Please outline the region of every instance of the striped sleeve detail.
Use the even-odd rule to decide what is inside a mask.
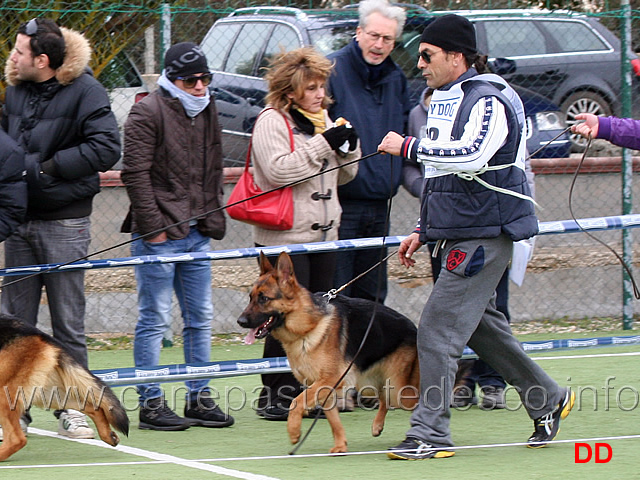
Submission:
[[[415,160],[417,159],[417,155],[419,142],[418,142],[416,137],[406,136],[401,147],[401,156],[407,158]]]

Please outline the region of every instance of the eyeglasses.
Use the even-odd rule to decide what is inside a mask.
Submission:
[[[432,56],[443,51],[444,50],[440,50],[435,52],[431,54],[427,53],[427,51],[426,50],[419,53],[419,58],[421,58],[428,64],[430,64],[432,60]]]
[[[200,76],[195,76],[175,77],[179,80],[183,81],[184,86],[187,88],[194,88],[197,84],[198,80],[202,82],[203,86],[207,86],[211,83],[213,75],[211,73],[207,73]]]
[[[37,35],[39,26],[38,27],[37,18],[33,18],[28,22],[27,23],[25,27],[25,32],[27,36],[33,36]]]
[[[369,36],[374,42],[374,43],[378,41],[380,39],[382,39],[383,43],[387,45],[393,44],[395,41],[395,37],[384,35],[379,34],[374,32],[368,32],[364,30],[363,30],[365,34]]]

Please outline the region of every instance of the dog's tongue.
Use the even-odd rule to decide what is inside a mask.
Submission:
[[[245,336],[244,341],[245,344],[250,345],[254,343],[256,339],[255,335],[259,327],[256,328],[251,330],[250,330],[248,334]]]

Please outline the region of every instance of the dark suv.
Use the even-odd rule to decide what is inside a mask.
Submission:
[[[270,58],[282,50],[290,50],[311,44],[322,53],[326,55],[343,47],[353,38],[358,22],[356,9],[322,10],[304,10],[286,7],[250,7],[239,9],[215,22],[200,44],[208,57],[210,68],[214,74],[212,85],[223,130],[223,145],[227,166],[244,164],[248,140],[255,118],[263,107],[266,93],[266,85],[262,77]],[[541,95],[523,88],[515,86],[525,105],[528,128],[527,144],[530,152],[538,150],[562,131],[565,126],[558,107]],[[391,55],[402,68],[410,81],[412,100],[417,104],[420,93],[426,85],[417,68],[418,43],[420,34],[432,17],[422,7],[409,7],[408,19],[401,38]],[[570,145],[568,137],[566,133],[542,149],[536,157],[568,157]],[[517,62],[511,62],[514,67],[509,70],[518,69]]]

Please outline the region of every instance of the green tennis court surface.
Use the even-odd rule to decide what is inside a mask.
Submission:
[[[533,355],[560,384],[569,385],[577,394],[576,407],[562,425],[556,443],[542,449],[529,449],[522,445],[533,431],[532,422],[521,407],[514,391],[508,395],[509,410],[483,411],[476,407],[452,413],[452,434],[459,450],[453,458],[410,462],[389,460],[382,451],[402,441],[409,424],[409,412],[393,411],[388,414],[384,433],[378,438],[371,437],[370,428],[375,412],[358,409],[354,412],[341,414],[352,455],[341,457],[324,456],[332,445],[332,437],[326,420],[320,420],[295,456],[288,455],[292,448],[286,433],[286,422],[270,422],[256,416],[252,407],[260,388],[260,378],[256,375],[213,380],[210,385],[219,392],[221,408],[230,407],[237,422],[233,427],[221,429],[192,428],[182,432],[141,431],[137,427],[136,395],[133,387],[114,389],[128,410],[132,422],[130,435],[115,449],[99,441],[69,441],[56,436],[57,422],[51,412],[32,409],[34,420],[31,426],[27,446],[5,462],[0,463],[0,477],[9,479],[130,478],[142,479],[177,478],[308,479],[338,478],[342,479],[489,478],[497,480],[519,478],[637,478],[638,451],[640,446],[640,348],[635,346],[562,351]],[[610,444],[613,455],[608,463],[575,463],[575,442]],[[132,351],[91,351],[89,364],[95,369],[132,366]],[[263,345],[213,346],[212,359],[224,360],[260,358]],[[180,383],[165,384],[169,405],[182,412],[184,391]],[[181,348],[163,349],[161,363],[183,363]],[[556,335],[552,338],[596,337],[599,333]],[[544,340],[552,337],[538,334],[520,336],[522,340]],[[629,335],[636,332],[618,331],[600,335]],[[313,420],[304,420],[303,432],[309,428]]]

